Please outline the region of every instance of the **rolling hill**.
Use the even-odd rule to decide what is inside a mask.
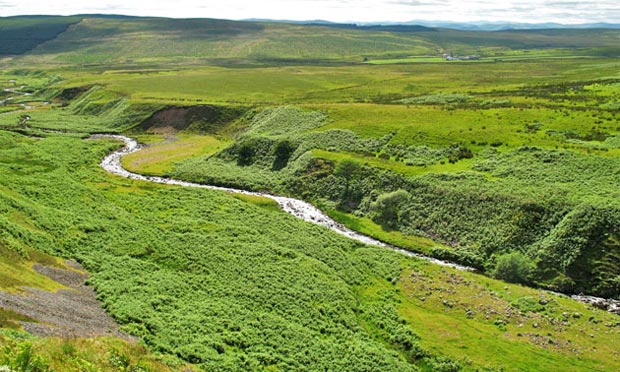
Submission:
[[[620,31],[608,29],[566,30],[562,29],[489,32],[464,31],[413,26],[363,26],[332,24],[295,24],[260,22],[245,22],[205,19],[171,19],[98,16],[65,17],[17,17],[0,19],[0,25],[5,31],[2,36],[4,41],[0,54],[9,55],[28,53],[31,57],[25,59],[24,64],[43,60],[49,63],[116,63],[160,61],[189,62],[231,59],[269,62],[286,61],[308,64],[320,61],[359,62],[366,58],[387,58],[438,55],[444,52],[455,52],[461,54],[493,55],[497,52],[519,49],[588,48],[595,55],[617,55]]]
[[[0,362],[0,370],[185,371],[191,370],[220,371],[614,371],[620,368],[617,345],[620,340],[619,316],[604,310],[620,298],[620,121],[620,31],[609,29],[558,29],[485,32],[405,25],[376,26],[83,15],[71,17],[17,17],[0,19]],[[307,200],[347,227],[410,251],[470,266],[474,271],[462,271],[359,242],[288,215],[271,198],[123,178],[101,170],[100,159],[121,146],[118,141],[90,137],[98,132],[136,137],[146,147],[121,159],[127,169],[142,174],[289,196]],[[110,332],[72,334],[72,338],[52,338],[60,332],[46,317],[45,308],[63,323],[62,311],[81,301],[105,309]],[[595,307],[568,297],[579,292],[607,297]],[[69,316],[62,325],[68,329],[89,328],[90,314],[75,310],[84,322],[73,328]],[[29,311],[19,304],[32,302],[45,313]],[[93,288],[89,297],[80,297],[73,289]]]

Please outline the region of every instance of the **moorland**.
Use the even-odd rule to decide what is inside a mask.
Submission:
[[[0,306],[0,363],[16,370],[222,370],[483,371],[618,370],[619,317],[555,292],[620,299],[620,31],[607,29],[479,32],[408,26],[372,27],[94,16],[69,17],[19,17],[0,19],[0,101],[0,266],[0,291],[25,295],[29,288],[53,292],[67,289],[36,269],[41,265],[67,268],[66,259],[77,260],[90,275],[88,281],[106,311],[132,339],[104,336],[61,338],[26,333],[23,326],[38,320]],[[476,268],[476,272],[464,272],[357,242],[288,215],[267,198],[155,184],[110,175],[97,165],[103,157],[123,144],[112,140],[86,140],[94,133],[119,133],[136,138],[148,147],[123,158],[123,165],[132,172],[295,197],[309,201],[348,227],[398,247]],[[469,60],[449,61],[443,55],[478,57]]]

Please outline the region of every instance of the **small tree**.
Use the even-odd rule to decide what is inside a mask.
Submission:
[[[335,169],[335,175],[345,178],[348,184],[360,171],[361,167],[359,163],[353,160],[348,159],[344,159],[338,163]]]
[[[405,190],[400,189],[389,193],[381,194],[373,204],[372,202],[371,208],[376,214],[374,218],[375,222],[379,223],[385,226],[392,227],[396,227],[399,221],[399,211],[402,204],[409,200],[411,195]]]
[[[495,269],[493,273],[493,277],[512,283],[516,283],[527,284],[531,282],[532,276],[534,269],[534,265],[529,258],[519,252],[511,252],[498,257]]]
[[[334,173],[336,176],[341,177],[345,179],[345,187],[342,197],[341,195],[340,206],[342,207],[346,205],[349,200],[350,196],[350,190],[351,182],[360,174],[361,170],[361,166],[358,162],[348,159],[346,159],[339,162],[336,167]]]
[[[238,151],[237,165],[242,166],[246,166],[250,165],[254,162],[254,158],[256,151],[256,147],[254,142],[250,141],[251,142],[242,143]]]
[[[294,144],[287,140],[284,140],[277,143],[275,147],[274,152],[275,158],[272,167],[273,170],[280,170],[286,166],[291,156],[295,150]]]

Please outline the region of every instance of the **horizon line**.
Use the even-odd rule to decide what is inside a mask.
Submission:
[[[90,16],[116,17],[137,18],[149,18],[179,20],[217,20],[239,22],[267,22],[290,23],[301,23],[305,24],[322,23],[338,25],[350,25],[365,26],[369,25],[378,26],[394,26],[398,25],[413,26],[418,24],[422,26],[424,23],[433,24],[474,25],[498,25],[507,24],[536,26],[541,25],[557,25],[571,27],[594,25],[611,25],[620,26],[620,22],[598,21],[575,23],[564,23],[551,21],[543,22],[498,21],[482,20],[468,21],[438,20],[440,19],[428,20],[415,19],[407,21],[391,21],[387,20],[379,21],[357,21],[353,20],[345,21],[332,21],[324,19],[308,19],[302,20],[271,18],[248,18],[236,19],[224,18],[202,17],[180,17],[162,16],[136,15],[116,13],[77,13],[75,14],[62,15],[54,14],[34,14],[0,15],[0,19],[26,17],[67,17]]]

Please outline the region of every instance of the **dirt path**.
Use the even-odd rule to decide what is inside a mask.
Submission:
[[[25,287],[25,293],[13,294],[0,291],[0,307],[12,310],[36,320],[37,322],[22,322],[23,329],[37,336],[48,336],[68,338],[73,337],[112,336],[128,339],[133,338],[120,332],[116,323],[103,309],[93,289],[84,284],[88,276],[80,265],[72,261],[67,261],[67,265],[80,271],[68,270],[38,265],[33,268],[39,273],[48,277],[69,288],[55,292],[49,292]]]

